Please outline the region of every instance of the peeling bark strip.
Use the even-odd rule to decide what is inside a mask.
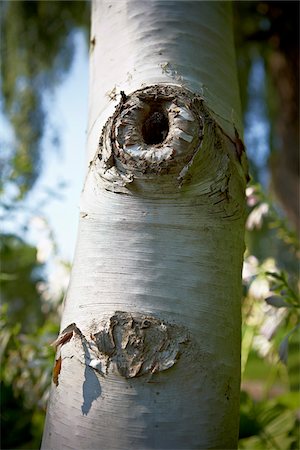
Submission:
[[[126,378],[131,378],[166,370],[173,366],[179,358],[181,344],[187,343],[189,339],[187,331],[180,326],[167,323],[151,316],[140,314],[133,314],[126,312],[116,312],[110,319],[108,325],[101,331],[91,336],[94,341],[100,353],[106,357],[107,361],[107,369],[111,364],[116,367],[118,372]]]
[[[81,333],[80,331],[77,327],[75,323],[72,323],[63,330],[59,335],[55,341],[50,344],[52,346],[56,349],[58,348],[56,347],[62,346],[66,343],[72,338],[74,333],[79,335],[80,337]]]
[[[59,375],[61,370],[62,360],[61,355],[59,355],[57,359],[56,358],[55,363],[53,371],[52,379],[56,386],[58,386],[59,382]]]

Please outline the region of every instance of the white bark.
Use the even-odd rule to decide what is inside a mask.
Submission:
[[[245,165],[242,145],[235,130],[240,131],[239,109],[229,8],[227,2],[131,2],[95,2],[93,6],[90,107],[88,146],[90,164],[82,197],[79,235],[71,279],[62,320],[62,330],[75,323],[64,331],[57,342],[61,353],[61,371],[57,370],[49,403],[42,449],[150,449],[237,448],[240,366],[240,326],[241,270],[243,251]],[[144,127],[155,111],[167,118],[168,131],[163,125],[161,142],[149,143]],[[121,89],[128,96],[119,102]]]
[[[102,126],[113,111],[122,89],[127,94],[150,84],[163,83],[183,85],[192,92],[198,93],[205,99],[207,104],[216,115],[223,126],[232,129],[233,122],[241,135],[241,118],[231,19],[230,2],[194,1],[141,1],[137,0],[123,1],[98,1],[93,1],[91,38],[94,43],[90,61],[90,99],[88,149],[89,159],[93,159]]]

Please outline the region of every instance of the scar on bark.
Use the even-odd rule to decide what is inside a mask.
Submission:
[[[120,375],[126,378],[131,378],[166,370],[173,366],[180,357],[181,345],[185,343],[189,340],[187,331],[178,325],[170,324],[166,322],[149,315],[124,312],[116,312],[109,320],[106,327],[91,336],[99,352],[106,361],[107,370],[111,364],[115,367]]]
[[[116,371],[125,378],[132,378],[142,376],[147,374],[151,376],[155,373],[169,369],[178,361],[185,345],[189,342],[189,333],[184,327],[164,321],[150,315],[116,311],[106,323],[99,326],[100,330],[90,335],[91,342],[87,340],[75,323],[68,326],[58,337],[52,345],[56,346],[63,345],[70,341],[75,334],[80,338],[83,345],[89,348],[89,358],[85,361],[91,368],[97,371],[103,376],[108,374],[109,369]],[[58,377],[61,366],[61,359],[55,367],[55,372],[52,380],[58,385]]]

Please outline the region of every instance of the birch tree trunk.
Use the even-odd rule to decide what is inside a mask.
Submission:
[[[244,191],[247,174],[241,131],[239,100],[229,2],[146,1],[128,0],[120,2],[94,1],[92,11],[89,130],[88,135],[89,166],[82,195],[79,233],[71,280],[65,303],[60,334],[54,345],[58,348],[42,446],[43,449],[217,449],[232,449],[237,447],[239,405],[241,268],[244,248]]]

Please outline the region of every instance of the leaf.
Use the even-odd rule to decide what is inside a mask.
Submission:
[[[270,276],[274,278],[282,281],[283,279],[282,274],[277,274],[279,273],[275,272],[266,271],[266,275]]]
[[[289,339],[292,334],[300,327],[300,324],[299,324],[291,330],[285,337],[282,341],[279,347],[279,357],[282,362],[286,365],[287,365],[288,355],[288,351]]]
[[[0,349],[0,357],[2,360],[2,355],[3,355],[5,351],[11,337],[12,332],[8,329],[9,330],[4,330],[1,332]]]
[[[288,353],[288,341],[289,335],[287,335],[282,341],[279,347],[279,357],[282,362],[286,365],[287,365]]]
[[[278,403],[283,405],[290,410],[295,411],[297,411],[299,407],[300,401],[300,392],[293,392],[289,391],[291,392],[286,392],[286,393],[280,396],[276,399]]]
[[[265,299],[266,303],[272,306],[277,308],[286,307],[292,307],[292,305],[287,303],[282,297],[278,296],[271,296]]]

